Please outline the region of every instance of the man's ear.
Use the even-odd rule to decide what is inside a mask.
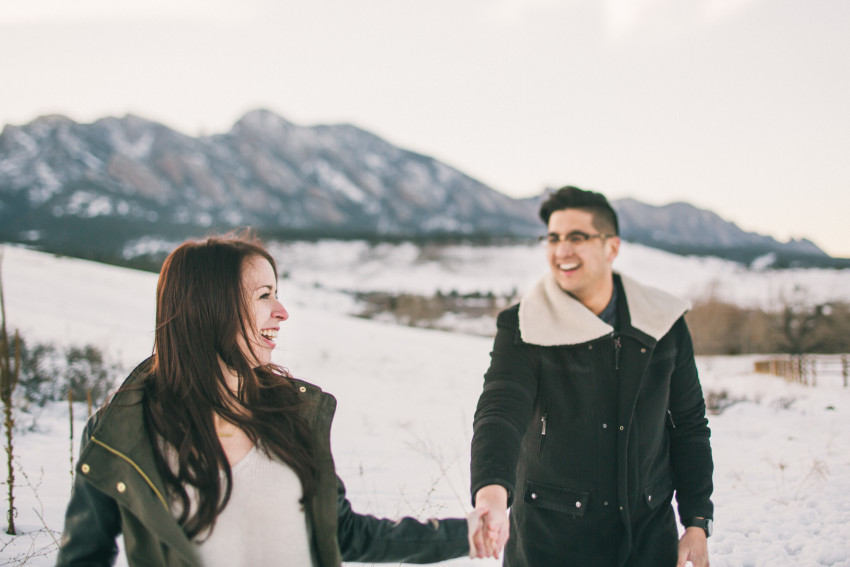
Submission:
[[[613,236],[606,239],[605,243],[606,251],[606,256],[609,263],[612,263],[619,253],[619,249],[621,240],[619,236]]]

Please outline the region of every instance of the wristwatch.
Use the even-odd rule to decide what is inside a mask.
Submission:
[[[683,521],[683,525],[687,528],[688,527],[698,527],[703,529],[707,537],[711,536],[713,532],[713,520],[709,518],[688,518]]]

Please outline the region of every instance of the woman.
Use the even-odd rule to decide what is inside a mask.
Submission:
[[[476,556],[469,535],[481,526],[480,511],[465,519],[447,519],[423,524],[410,517],[394,522],[353,513],[334,468],[329,436],[336,400],[315,386],[295,379],[270,359],[280,325],[289,315],[277,298],[277,274],[274,260],[258,242],[248,237],[231,236],[184,243],[168,256],[159,275],[154,354],[133,371],[112,400],[87,426],[56,565],[112,565],[117,554],[116,537],[122,532],[129,565],[232,566],[292,565],[337,566],[343,561],[428,563],[467,555]]]

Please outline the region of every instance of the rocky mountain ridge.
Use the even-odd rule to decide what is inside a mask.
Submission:
[[[193,138],[137,116],[107,117],[90,124],[80,124],[62,116],[45,116],[23,126],[7,125],[0,134],[0,239],[58,251],[89,250],[103,255],[115,254],[121,243],[148,236],[177,239],[250,224],[266,236],[282,238],[349,237],[376,238],[529,238],[542,232],[536,211],[540,198],[513,199],[430,157],[401,149],[362,129],[349,125],[298,126],[267,110],[247,112],[227,133]],[[770,253],[794,259],[826,259],[830,258],[809,241],[777,242],[769,237],[746,233],[712,213],[681,203],[656,208],[633,200],[614,200],[625,238],[677,252],[724,255],[737,252],[743,262]]]

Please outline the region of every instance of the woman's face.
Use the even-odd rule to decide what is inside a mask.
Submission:
[[[242,271],[242,280],[249,307],[249,316],[254,318],[246,322],[247,332],[252,347],[248,349],[241,334],[238,338],[239,346],[245,356],[258,366],[270,363],[272,350],[276,347],[276,340],[281,322],[287,320],[289,316],[287,311],[277,298],[277,281],[271,264],[261,256],[251,256],[245,260]]]

